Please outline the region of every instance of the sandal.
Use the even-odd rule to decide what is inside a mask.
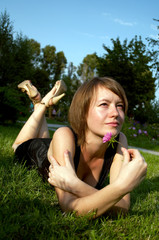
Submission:
[[[41,96],[37,89],[35,89],[37,88],[33,86],[30,80],[26,80],[22,82],[18,85],[18,87],[22,92],[26,92],[29,97],[33,103],[34,104],[39,103],[41,100]]]
[[[56,105],[61,98],[65,96],[65,93],[64,93],[67,89],[66,85],[65,85],[64,81],[60,80],[58,80],[52,90],[42,99],[41,104],[43,104],[47,107],[51,106],[52,105]],[[51,104],[50,105],[50,100],[52,100]]]

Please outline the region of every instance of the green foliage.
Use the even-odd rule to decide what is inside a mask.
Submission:
[[[10,70],[13,66],[13,48],[14,44],[13,39],[13,26],[5,10],[4,14],[1,13],[0,18],[0,87],[1,87],[5,86],[7,79],[12,79],[13,74]],[[10,84],[11,80],[9,82]]]
[[[56,48],[53,46],[47,45],[46,47],[42,49],[41,64],[42,69],[43,69],[49,74],[51,82],[50,81],[51,85],[52,88],[55,82],[56,81],[60,79],[64,69],[65,69],[67,61],[63,52],[57,52],[56,54]]]
[[[33,39],[29,39],[21,34],[17,34],[15,40],[13,37],[13,26],[10,20],[9,16],[6,11],[0,17],[0,80],[0,104],[2,110],[0,114],[0,122],[12,121],[16,121],[20,114],[24,116],[28,114],[29,108],[29,102],[28,98],[17,89],[17,85],[21,82],[26,79],[30,79],[41,92],[42,96],[48,92],[54,84],[57,79],[61,78],[64,69],[65,69],[67,61],[65,57],[63,52],[56,53],[56,48],[53,46],[47,46],[41,50],[40,48],[40,44]]]
[[[152,76],[152,70],[156,69],[156,78],[158,71],[158,40],[148,39],[152,49],[147,49],[145,44],[142,42],[141,37],[137,38],[137,36],[128,43],[126,39],[122,44],[118,38],[112,41],[113,46],[112,49],[104,45],[104,49],[106,52],[102,57],[98,57],[96,53],[88,54],[83,60],[79,67],[76,70],[72,63],[68,64],[67,68],[68,74],[66,72],[67,59],[62,51],[56,53],[56,47],[54,46],[48,45],[41,49],[40,44],[33,39],[29,39],[21,34],[17,34],[15,40],[13,36],[13,26],[6,11],[0,16],[0,102],[1,106],[0,121],[3,122],[10,120],[15,121],[21,113],[24,116],[28,114],[29,108],[29,101],[23,93],[22,95],[16,86],[25,79],[30,79],[40,92],[43,97],[53,86],[57,80],[62,78],[66,83],[68,90],[63,102],[63,104],[59,105],[61,112],[65,115],[64,119],[67,118],[68,109],[75,91],[82,82],[92,78],[98,74],[100,76],[107,76],[112,77],[119,81],[124,88],[128,97],[129,105],[128,115],[142,122],[149,122],[158,121],[158,108],[153,107],[152,100],[154,100],[155,95],[155,80],[157,79]]]
[[[98,61],[96,53],[92,54],[88,54],[83,60],[83,63],[79,65],[77,72],[80,77],[81,77],[81,81],[84,82],[93,78],[96,74],[96,72]]]
[[[15,121],[20,114],[27,114],[29,108],[24,106],[27,102],[18,91],[17,86],[22,80],[32,77],[33,67],[31,61],[32,57],[30,53],[30,46],[26,37],[25,39],[21,34],[17,36],[15,40],[13,38],[13,27],[10,21],[9,17],[6,12],[3,14],[1,14],[0,21],[0,63],[1,61],[0,70],[0,104],[2,110],[0,114],[0,121],[3,122],[10,120]]]
[[[29,46],[30,45],[29,49],[30,48],[31,55],[32,57],[32,62],[35,68],[38,68],[39,67],[39,63],[41,60],[41,54],[40,56],[41,52],[40,43],[39,43],[33,39],[29,39],[28,42]]]
[[[48,72],[43,69],[42,69],[39,67],[38,67],[34,70],[32,80],[33,85],[35,85],[40,92],[41,94],[41,96],[43,96],[49,91],[50,87],[49,84],[50,86],[50,81]]]
[[[46,70],[46,72],[47,70],[49,74],[52,74],[53,72],[54,62],[56,54],[55,51],[56,53],[56,48],[53,46],[47,45],[46,47],[42,49],[43,56],[42,59],[42,68]]]
[[[150,48],[150,52],[152,59],[152,67],[155,73],[156,80],[157,78],[158,80],[158,88],[159,86],[159,32],[158,34],[158,38],[149,38],[149,37],[147,38],[148,44]],[[157,21],[157,25],[159,23],[159,19],[153,19],[156,23]],[[159,30],[159,25],[156,26],[157,30]]]
[[[129,119],[127,117],[123,126],[122,131],[127,136],[128,140],[128,145],[139,147],[151,150],[159,151],[159,125],[158,123],[148,124],[141,124],[141,122],[135,121],[133,119]]]
[[[61,212],[54,189],[47,183],[42,181],[35,169],[28,170],[25,165],[21,165],[13,160],[13,153],[11,146],[19,130],[18,126],[6,127],[0,126],[0,160],[0,227],[1,239],[42,239],[52,240],[57,239],[61,240],[68,239],[76,240],[77,239],[97,239],[101,240],[105,239],[109,240],[116,239],[120,240],[127,239],[150,239],[157,240],[159,232],[158,226],[159,212],[159,198],[158,194],[159,188],[159,179],[158,175],[159,171],[159,165],[155,163],[159,162],[159,156],[142,153],[148,164],[148,171],[146,179],[131,193],[131,208],[128,214],[125,216],[120,215],[116,216],[103,216],[92,221],[89,216],[83,217],[76,217],[74,213],[66,214]]]
[[[61,51],[62,52],[57,52],[55,60],[54,71],[54,81],[56,81],[60,79],[62,74],[63,73],[67,63],[67,61],[63,52]]]
[[[133,110],[133,114],[134,118],[138,120],[139,122],[144,123],[148,123],[153,124],[159,122],[159,102],[155,101],[149,102],[144,101],[142,105],[136,105],[136,106]]]
[[[76,68],[73,64],[73,63],[68,64],[67,73],[63,74],[62,78],[66,84],[67,86],[67,90],[66,94],[63,99],[61,105],[60,103],[60,107],[59,105],[62,114],[61,118],[65,121],[69,120],[68,119],[68,113],[71,102],[74,95],[77,89],[81,84],[81,83],[77,77],[76,73]]]
[[[118,81],[122,85],[125,90],[128,100],[129,104],[129,108],[128,113],[129,116],[134,115],[134,111],[137,105],[142,106],[144,102],[150,103],[150,101],[154,99],[155,95],[155,79],[152,75],[151,69],[149,65],[151,59],[150,55],[146,50],[146,46],[142,41],[140,36],[139,39],[135,36],[135,38],[131,40],[129,44],[128,44],[126,39],[122,45],[118,37],[116,40],[111,39],[113,45],[112,49],[108,48],[109,47],[103,46],[107,53],[102,57],[98,57],[98,74],[101,76],[107,76],[112,77]]]

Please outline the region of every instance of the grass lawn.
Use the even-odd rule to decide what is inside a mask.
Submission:
[[[123,126],[122,130],[125,134],[127,136],[128,142],[129,145],[132,146],[143,148],[151,150],[157,151],[159,152],[159,124],[143,125],[136,122],[131,121],[127,119],[126,120]]]
[[[94,220],[90,220],[89,217],[77,217],[73,214],[63,214],[60,210],[54,189],[48,183],[44,183],[34,169],[28,171],[26,167],[14,162],[13,157],[14,155],[11,146],[19,130],[19,126],[0,126],[0,212],[0,239],[28,240],[37,239],[39,240],[70,239],[74,240],[79,239],[91,239],[89,240],[99,239],[103,240],[108,239],[112,240],[117,239],[133,239],[138,240],[159,239],[159,156],[142,153],[148,164],[148,171],[146,179],[142,182],[140,186],[131,193],[131,208],[129,214],[125,217],[120,215],[112,217],[103,216]]]

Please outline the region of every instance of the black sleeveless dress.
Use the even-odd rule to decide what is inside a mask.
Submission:
[[[28,168],[35,167],[39,170],[38,171],[44,180],[46,179],[47,181],[48,177],[48,171],[50,164],[47,157],[47,154],[50,143],[52,139],[50,138],[34,138],[36,139],[31,139],[25,142],[18,146],[15,152],[15,160],[21,163],[25,163],[25,164]],[[104,187],[105,181],[110,171],[110,168],[113,161],[114,156],[116,152],[117,146],[118,143],[114,143],[114,148],[110,145],[107,149],[104,156],[104,161],[99,180],[95,188],[100,189]],[[78,165],[79,163],[80,155],[81,149],[80,151],[80,146],[77,145],[77,138],[75,133],[73,131],[75,138],[75,145],[76,147],[74,159],[75,171],[77,172]],[[119,134],[116,139],[118,142],[119,138]]]

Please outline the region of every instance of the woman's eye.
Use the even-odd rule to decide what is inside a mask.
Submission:
[[[108,104],[106,103],[101,103],[100,106],[108,106]]]
[[[124,108],[123,104],[118,104],[117,107],[121,109],[125,109]]]

